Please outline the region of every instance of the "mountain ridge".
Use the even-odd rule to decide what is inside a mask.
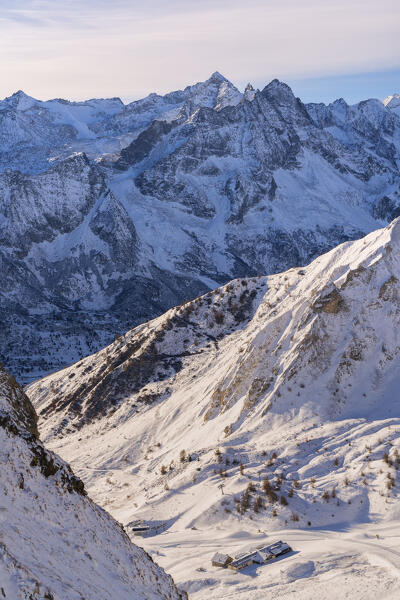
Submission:
[[[291,519],[294,527],[303,527],[310,521],[318,527],[396,517],[397,500],[396,481],[399,465],[400,432],[398,386],[400,300],[398,296],[400,236],[400,218],[359,241],[345,243],[312,262],[309,266],[265,277],[236,280],[130,331],[104,350],[28,387],[28,392],[39,413],[41,431],[49,444],[74,464],[98,500],[126,523],[139,517],[154,520],[161,510],[172,531],[193,527],[206,528],[214,524],[249,525],[280,529]],[[249,482],[254,486],[249,506],[242,512],[239,506]],[[134,506],[124,500],[123,481],[134,490]],[[253,515],[251,506],[258,493],[265,508]],[[261,475],[269,480],[275,494],[261,491]],[[339,509],[333,509],[326,497],[334,487]],[[114,489],[107,488],[102,468],[113,475]],[[217,490],[221,481],[225,485],[223,497]],[[284,494],[286,503],[278,504],[279,494]]]

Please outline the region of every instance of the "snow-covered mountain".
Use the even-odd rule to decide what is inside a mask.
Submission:
[[[293,528],[312,529],[311,541],[320,540],[313,556],[319,566],[308,564],[304,578],[327,572],[326,598],[339,598],[354,584],[359,599],[367,581],[373,581],[375,574],[356,582],[356,573],[345,569],[347,555],[342,552],[352,538],[331,548],[327,532],[320,536],[315,529],[347,530],[359,524],[370,524],[373,534],[399,518],[398,471],[400,464],[400,296],[400,218],[392,224],[357,241],[344,243],[306,266],[266,277],[237,279],[128,332],[104,350],[30,386],[27,390],[39,413],[39,427],[48,445],[70,461],[96,500],[125,524],[139,518],[164,525],[169,535],[151,538],[144,544],[165,561],[188,591],[194,591],[196,598],[260,598],[257,581],[249,589],[242,578],[234,595],[230,578],[218,573],[198,574],[199,559],[209,561],[213,551],[228,544],[236,548],[241,539],[254,542],[264,532],[285,536],[284,528],[304,554],[308,535],[295,536]],[[391,565],[395,556],[383,545],[377,565]],[[384,572],[378,578],[388,591],[399,585]],[[282,580],[278,570],[267,578],[266,589]],[[287,584],[276,588],[276,598],[286,598]],[[340,568],[340,590],[334,595],[334,576]],[[360,558],[355,553],[349,562],[354,566]],[[297,557],[289,569],[300,569]],[[380,590],[380,584],[371,583],[371,589]],[[361,545],[369,535],[360,534]],[[308,587],[303,597],[310,598]]]
[[[400,317],[399,288],[400,275],[400,219],[358,241],[345,243],[304,267],[265,277],[240,279],[181,306],[127,333],[102,351],[30,386],[27,391],[39,413],[41,431],[47,443],[72,462],[97,499],[126,523],[136,516],[160,514],[181,526],[206,526],[208,522],[240,519],[235,502],[241,502],[249,480],[254,484],[251,506],[258,493],[262,498],[260,476],[267,478],[276,492],[284,495],[289,505],[272,502],[254,518],[273,527],[297,514],[302,527],[310,520],[317,526],[369,519],[372,513],[384,517],[397,515],[395,480],[399,461]],[[330,505],[324,494],[335,488],[335,500]],[[223,498],[217,489],[220,482],[226,484]],[[111,473],[114,486],[106,485]]]
[[[163,96],[152,94],[145,98],[126,105],[118,98],[104,99],[92,99],[87,101],[77,102],[60,99],[41,101],[28,96],[21,90],[0,102],[0,168],[18,170],[28,173],[36,173],[47,169],[51,163],[76,151],[84,151],[94,159],[110,153],[116,153],[144,128],[157,118],[165,120],[174,119],[181,108],[185,106],[188,112],[201,106],[205,106],[218,110],[228,105],[238,103],[242,95],[229,81],[216,72],[206,81],[190,86],[181,91],[172,92]]]
[[[83,600],[109,600],[110,597],[129,600],[166,600],[183,598],[168,575],[141,549],[133,545],[119,524],[87,497],[82,481],[74,476],[69,466],[42,445],[37,436],[37,417],[29,400],[14,379],[0,368],[0,447],[1,467],[0,490],[0,593],[7,600]]]
[[[275,80],[260,91],[248,86],[243,94],[217,72],[206,81],[163,96],[154,94],[125,106],[118,99],[71,102],[61,100],[37,101],[20,92],[0,102],[0,236],[1,284],[0,309],[4,325],[0,333],[1,356],[9,369],[25,381],[58,369],[108,344],[116,335],[172,307],[235,278],[273,273],[304,264],[343,241],[355,239],[383,225],[400,214],[399,175],[400,118],[392,108],[372,99],[349,107],[342,99],[330,105],[304,105],[285,84]]]

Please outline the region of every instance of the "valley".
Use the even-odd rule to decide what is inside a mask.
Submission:
[[[0,3],[1,62],[0,121],[0,600],[400,600],[400,3],[351,0],[340,2],[206,1],[10,0]]]

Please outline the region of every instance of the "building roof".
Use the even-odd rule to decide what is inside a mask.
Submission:
[[[250,562],[251,562],[255,559],[257,555],[257,551],[253,551],[244,554],[232,561],[231,565],[235,567],[238,566],[243,565],[241,564],[246,565]]]
[[[259,562],[262,563],[272,556],[271,552],[267,549],[260,549],[257,551],[257,555],[259,558],[260,559],[255,562]]]
[[[286,543],[282,541],[279,541],[267,547],[268,550],[273,553],[279,553],[290,548],[290,546]]]
[[[229,555],[218,552],[216,552],[212,558],[212,562],[216,562],[222,564],[224,564],[229,561],[232,560],[230,556]]]
[[[280,540],[266,546],[260,545],[258,548],[245,551],[236,555],[234,560],[229,564],[234,568],[240,568],[245,566],[252,562],[262,564],[271,557],[278,556],[286,550],[290,549],[290,546],[285,542]],[[225,563],[225,559],[227,555],[217,552],[212,559],[215,562]]]

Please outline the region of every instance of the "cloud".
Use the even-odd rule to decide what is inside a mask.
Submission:
[[[379,5],[373,0],[280,0],[249,0],[245,3],[237,0],[167,0],[150,0],[138,2],[134,0],[64,0],[60,2],[45,0],[14,0],[0,4],[0,51],[3,58],[0,65],[0,96],[21,88],[38,97],[64,96],[73,98],[103,95],[138,97],[152,91],[165,92],[207,77],[211,72],[218,70],[240,85],[253,80],[266,82],[272,78],[306,78],[400,68],[400,3],[391,0]]]

